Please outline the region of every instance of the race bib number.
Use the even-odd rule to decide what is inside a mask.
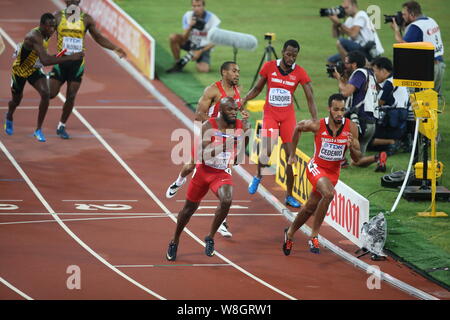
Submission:
[[[319,153],[319,158],[329,161],[338,161],[343,159],[343,157],[345,150],[345,145],[342,145],[325,142],[326,143],[323,143]]]
[[[228,167],[229,162],[231,158],[232,153],[230,152],[221,152],[221,153],[217,155],[213,158],[207,161],[205,161],[205,164],[213,168],[221,170],[226,170]]]
[[[70,55],[78,52],[82,52],[83,50],[83,39],[81,38],[63,37],[63,49],[67,49],[66,55]]]
[[[269,94],[268,101],[271,106],[278,107],[286,107],[290,105],[291,105],[292,101],[291,94],[288,90],[280,88],[270,88]]]

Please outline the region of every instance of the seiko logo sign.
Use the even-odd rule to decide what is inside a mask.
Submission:
[[[422,86],[422,82],[420,81],[402,81],[402,85],[400,86],[411,87],[420,87]]]

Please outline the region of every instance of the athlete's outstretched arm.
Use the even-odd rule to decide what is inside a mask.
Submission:
[[[295,127],[293,135],[292,142],[287,144],[288,152],[289,153],[288,164],[293,164],[295,161],[295,150],[297,146],[302,132],[316,132],[319,130],[320,126],[320,122],[317,120],[303,120],[298,122],[296,127]]]
[[[254,87],[249,91],[243,99],[242,102],[242,106],[244,107],[248,100],[251,100],[260,94],[260,93],[264,87],[267,81],[268,80],[264,77],[260,76],[258,81]]]
[[[214,83],[206,88],[205,89],[203,94],[200,98],[198,102],[196,111],[195,116],[195,120],[203,122],[209,119],[208,111],[210,107],[214,102],[214,101],[216,94],[217,87]]]
[[[87,13],[85,16],[86,25],[87,31],[88,29],[93,39],[101,46],[107,49],[112,50],[121,58],[126,58],[127,56],[126,52],[121,48],[115,45],[100,33],[98,29],[96,28],[94,19],[89,15]]]
[[[310,114],[311,114],[312,120],[317,120],[317,108],[314,99],[313,91],[312,87],[311,82],[309,82],[307,83],[302,85],[307,101],[308,106]]]

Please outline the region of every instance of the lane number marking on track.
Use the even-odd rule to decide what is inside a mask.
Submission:
[[[100,210],[115,210],[120,211],[125,210],[129,210],[133,208],[132,206],[123,204],[107,204],[99,205],[95,204],[75,203],[75,209],[80,210],[91,210],[95,211]]]

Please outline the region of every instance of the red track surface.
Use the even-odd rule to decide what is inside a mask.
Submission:
[[[234,263],[230,264],[217,256],[210,258],[204,255],[204,248],[185,232],[182,237],[176,262],[170,263],[164,258],[167,246],[176,225],[164,209],[176,214],[183,204],[186,187],[173,199],[169,200],[164,197],[166,188],[176,176],[180,167],[172,163],[170,155],[174,142],[169,141],[173,130],[183,127],[182,123],[88,37],[85,76],[76,102],[77,110],[136,175],[132,177],[74,113],[69,120],[68,129],[73,138],[66,141],[55,136],[55,128],[60,115],[61,100],[53,101],[44,125],[47,143],[39,143],[32,136],[38,110],[23,107],[38,105],[38,96],[28,84],[22,104],[15,113],[15,134],[11,137],[1,132],[0,140],[36,188],[32,190],[4,153],[0,151],[0,204],[13,204],[19,207],[15,210],[0,210],[0,277],[32,299],[204,299],[286,299],[290,296],[299,299],[415,299],[410,295],[382,281],[380,289],[370,290],[366,287],[369,275],[324,248],[319,256],[310,254],[306,246],[307,237],[301,231],[296,235],[294,252],[286,258],[281,251],[282,231],[289,222],[259,195],[248,196],[247,184],[235,174],[234,205],[249,207],[245,209],[232,209],[228,218],[234,238],[216,237],[216,251]],[[38,19],[41,13],[56,10],[51,1],[32,2],[28,1],[1,1],[0,6],[0,25],[17,43],[36,24],[24,21],[7,21],[7,19]],[[449,299],[448,292],[391,260],[377,264],[385,272],[436,297]],[[12,48],[8,45],[0,61],[0,99],[3,110],[9,98],[9,85]],[[211,217],[205,214],[215,210],[206,208],[191,219],[188,229],[201,240],[208,233]],[[326,224],[321,234],[351,253],[357,249]],[[65,271],[73,264],[81,269],[81,289],[68,289],[66,283],[70,275]],[[129,210],[114,211],[108,210],[85,211],[79,209],[80,203],[93,205],[118,204],[132,206]],[[192,117],[192,112],[173,94],[155,80],[152,84],[183,112]],[[84,248],[49,214],[53,209],[65,225],[107,264],[102,262]],[[0,299],[21,299],[25,298],[0,282]],[[269,176],[264,182],[266,187],[281,200],[283,194]],[[152,198],[137,181],[141,181],[156,197]],[[260,282],[237,269],[236,265],[264,282]],[[203,202],[203,206],[215,206],[215,202]],[[126,275],[127,279],[115,272],[110,266]],[[253,173],[254,167],[246,164],[247,169]],[[215,200],[210,193],[206,200]],[[103,108],[82,108],[86,106]]]

